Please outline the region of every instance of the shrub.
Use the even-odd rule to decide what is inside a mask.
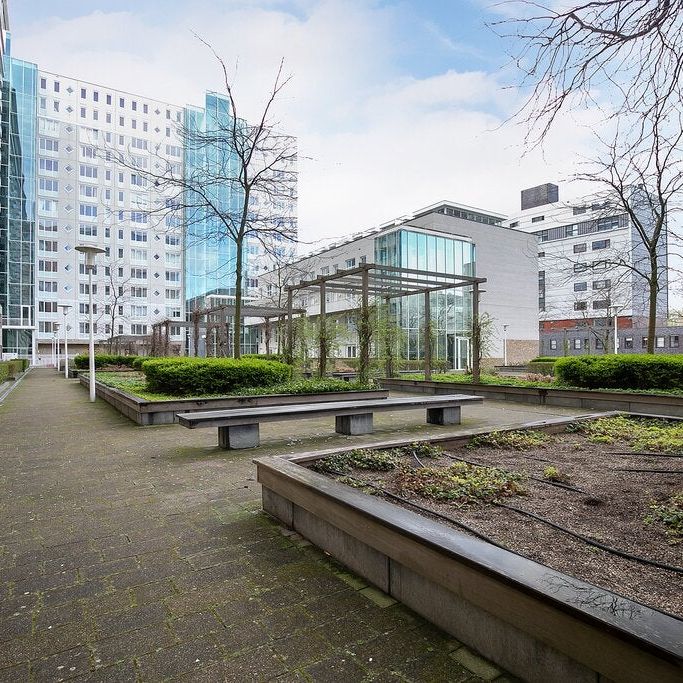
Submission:
[[[678,390],[683,389],[683,356],[664,355],[629,354],[625,355],[576,356],[558,359],[555,365],[556,378],[560,383],[577,387],[609,389],[641,389]]]
[[[148,360],[148,357],[128,356],[109,354],[95,354],[95,367],[98,368],[105,366],[119,366],[136,367],[134,364],[136,360]],[[77,369],[89,369],[89,358],[88,354],[79,354],[74,357],[74,364]]]
[[[148,359],[142,363],[142,370],[145,375],[149,389],[175,395],[193,395],[229,393],[249,387],[268,387],[285,382],[290,379],[292,370],[291,366],[278,362],[250,359],[206,358],[181,358],[170,358]]]
[[[285,359],[284,355],[278,354],[242,354],[242,359],[252,359],[261,360],[274,361],[284,363]]]
[[[13,359],[6,361],[0,361],[0,382],[15,379],[17,375],[24,371],[28,365],[28,361],[25,359]]]
[[[530,373],[549,376],[553,376],[555,372],[555,360],[551,361],[545,360],[535,360],[528,363],[527,368]]]
[[[554,363],[561,357],[545,356],[541,356],[534,358],[530,361],[529,360],[530,363],[541,362],[549,362]]]

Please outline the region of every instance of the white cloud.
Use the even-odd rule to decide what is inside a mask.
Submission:
[[[401,9],[368,2],[333,0],[299,2],[296,13],[285,11],[279,2],[248,3],[197,1],[190,13],[153,20],[142,12],[94,12],[74,19],[44,18],[12,35],[14,55],[40,63],[41,68],[180,104],[202,104],[204,89],[221,89],[221,73],[207,50],[191,34],[192,29],[212,43],[231,68],[239,59],[237,89],[243,115],[255,115],[282,56],[294,77],[277,109],[282,127],[300,137],[300,231],[304,241],[350,233],[443,199],[503,212],[516,210],[520,188],[570,176],[579,150],[588,149],[588,131],[580,124],[592,121],[588,113],[581,122],[565,117],[547,144],[545,158],[538,151],[522,157],[524,128],[500,123],[518,105],[516,91],[503,91],[498,74],[451,70],[426,78],[416,78],[396,67],[402,48]]]

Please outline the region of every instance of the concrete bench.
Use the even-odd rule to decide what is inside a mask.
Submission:
[[[336,433],[355,435],[373,433],[373,413],[383,411],[426,409],[427,423],[443,425],[459,424],[461,420],[461,406],[466,403],[483,402],[482,397],[461,395],[442,395],[438,396],[416,396],[370,400],[339,401],[325,403],[277,406],[182,413],[177,414],[179,424],[188,428],[218,427],[219,447],[226,449],[252,448],[259,446],[259,423],[313,418],[334,415],[336,419]]]

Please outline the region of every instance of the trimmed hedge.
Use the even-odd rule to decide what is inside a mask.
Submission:
[[[528,362],[532,363],[541,362],[545,362],[554,363],[562,357],[558,356],[539,356]]]
[[[683,356],[671,355],[627,354],[621,355],[607,354],[598,356],[590,355],[560,358],[555,364],[555,374],[558,381],[563,384],[585,388],[647,390],[657,389],[662,390],[683,390]]]
[[[109,365],[116,366],[127,366],[133,368],[140,369],[139,364],[136,366],[136,360],[140,363],[149,359],[149,357],[128,355],[130,356],[107,354],[95,354],[95,367],[98,368]],[[89,369],[89,358],[88,354],[79,354],[74,357],[74,364],[77,369]]]
[[[26,370],[28,366],[28,359],[12,359],[14,360],[0,361],[0,382],[11,380],[15,379],[17,375]]]
[[[534,360],[536,361],[530,361],[527,365],[528,372],[553,376],[555,373],[555,360],[554,362]]]
[[[179,396],[208,394],[229,393],[250,387],[267,387],[286,382],[291,378],[292,367],[283,363],[253,359],[203,358],[164,358],[145,360],[142,364],[142,370],[145,375],[149,389]]]
[[[241,358],[246,359],[264,360],[269,361],[274,361],[284,363],[285,359],[284,355],[276,354],[242,354]]]

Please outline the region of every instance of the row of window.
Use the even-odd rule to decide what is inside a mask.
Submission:
[[[610,301],[607,299],[603,300],[594,300],[592,303],[592,308],[595,310],[603,310],[608,309],[610,305]],[[574,303],[574,311],[582,311],[588,309],[588,301],[578,301]]]
[[[130,325],[130,335],[143,336],[148,334],[148,325],[134,323]],[[55,322],[51,321],[39,321],[39,332],[44,333],[56,333]],[[111,325],[93,323],[93,334],[103,333],[108,335],[111,334]],[[85,335],[90,333],[90,327],[88,322],[79,322],[79,335]],[[180,336],[182,328],[178,325],[170,325],[170,332],[171,336]],[[116,333],[120,335],[124,334],[125,327],[120,323],[117,327]]]
[[[541,242],[551,241],[620,228],[628,226],[628,218],[626,214],[606,217],[580,223],[556,227],[544,230],[534,233],[539,237]]]
[[[569,346],[575,350],[588,350],[590,347],[590,340],[588,337],[572,339]],[[634,349],[634,337],[628,336],[617,340],[617,348]],[[668,348],[680,348],[680,339],[679,335],[668,335]],[[662,349],[667,348],[667,336],[655,336],[655,348]],[[557,350],[561,343],[554,339],[549,340],[550,350]],[[597,338],[594,341],[596,350],[604,349],[604,344],[601,339]],[[647,349],[648,337],[641,336],[641,349]]]
[[[593,241],[591,245],[591,250],[599,250],[609,248],[611,243],[610,239],[601,240]],[[587,251],[587,243],[581,243],[573,245],[573,253],[583,253]]]
[[[611,285],[611,279],[605,279],[603,280],[596,280],[592,282],[592,290],[600,290],[609,289]],[[573,286],[574,292],[588,291],[588,283],[584,281],[585,282],[576,282]]]
[[[58,282],[53,280],[38,280],[38,288],[40,292],[49,293],[58,293]],[[148,287],[132,286],[128,291],[131,298],[148,299]],[[165,298],[169,300],[179,301],[181,297],[180,289],[167,289],[165,291]],[[79,283],[79,295],[89,295],[90,289],[88,283]],[[104,292],[105,296],[111,296],[111,285],[104,285]],[[125,287],[119,284],[118,289],[118,296],[125,296]],[[94,282],[92,287],[94,296],[98,294],[98,284]]]

